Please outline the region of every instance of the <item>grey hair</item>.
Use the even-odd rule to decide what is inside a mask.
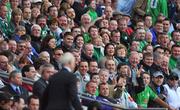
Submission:
[[[70,63],[71,61],[75,60],[75,58],[73,54],[69,52],[65,52],[67,53],[64,53],[60,59],[60,61],[62,64],[63,65]]]
[[[10,79],[16,77],[17,74],[21,74],[22,75],[21,71],[15,70],[11,72],[10,71],[9,78]]]
[[[54,66],[52,64],[48,63],[41,65],[39,71],[40,74],[42,75],[46,67],[47,68],[54,68]]]

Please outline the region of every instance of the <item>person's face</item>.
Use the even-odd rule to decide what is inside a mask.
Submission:
[[[111,72],[115,72],[116,68],[115,62],[112,60],[110,60],[106,62],[106,68]]]
[[[118,26],[118,25],[116,20],[112,20],[111,22],[110,20],[109,29],[112,30],[116,30]]]
[[[34,79],[37,73],[37,72],[34,67],[30,67],[29,70],[26,75],[27,78]]]
[[[32,28],[32,35],[35,37],[40,37],[41,33],[41,28],[37,26],[34,26],[33,30]]]
[[[40,10],[38,8],[34,8],[30,11],[32,11],[32,16],[31,14],[32,18],[37,18],[38,16],[39,14],[40,16]]]
[[[98,34],[98,29],[96,28],[91,28],[90,32],[90,36],[93,38],[97,36]]]
[[[145,57],[144,59],[144,63],[149,66],[151,66],[153,63],[153,57]]]
[[[125,49],[121,48],[122,49],[118,49],[117,52],[117,56],[124,58],[126,56],[126,52]]]
[[[88,62],[81,62],[79,66],[79,70],[82,76],[83,76],[87,73],[88,69]]]
[[[109,43],[109,35],[106,33],[101,36],[102,38],[103,43],[105,44]]]
[[[121,68],[117,71],[120,73],[124,76],[129,76],[128,72],[129,70],[130,69],[128,65],[125,65],[121,66]]]
[[[174,32],[172,38],[173,36],[173,41],[176,42],[180,42],[180,32]]]
[[[73,37],[78,36],[76,35],[81,34],[81,29],[79,28],[75,28],[75,30],[74,28],[72,32],[73,36]]]
[[[162,76],[158,76],[156,77],[155,77],[152,79],[154,83],[158,86],[161,86],[163,84],[164,78]]]
[[[113,56],[115,51],[114,46],[112,45],[110,45],[108,46],[106,52],[107,50],[107,55],[109,56]]]
[[[84,43],[83,37],[78,37],[76,41],[76,44],[79,48],[83,48],[81,47],[85,44]]]
[[[153,51],[153,47],[151,46],[147,46],[146,51],[147,52],[152,53]]]
[[[66,28],[68,24],[68,22],[67,17],[63,16],[62,15],[59,19],[59,24],[61,28],[66,29]]]
[[[105,96],[109,96],[109,89],[108,84],[104,84],[106,85],[102,85],[101,84],[100,89],[99,93],[100,91],[100,95]]]
[[[180,47],[175,47],[172,49],[172,53],[173,57],[178,58],[180,55]]]
[[[37,99],[31,98],[29,105],[29,110],[39,110],[39,99]]]
[[[163,24],[161,23],[157,23],[156,25],[155,23],[155,28],[158,33],[162,33],[163,31]]]
[[[6,102],[6,103],[2,105],[2,109],[5,110],[11,110],[12,109],[11,105],[12,107],[12,103],[13,102],[10,101]]]
[[[6,71],[7,71],[8,67],[8,58],[6,56],[0,55],[0,69]]]
[[[90,82],[88,86],[86,88],[87,92],[92,95],[95,95],[97,87],[97,84],[94,82]]]
[[[20,99],[17,106],[17,110],[23,110],[24,106],[25,108],[25,103],[23,98],[20,98]]]
[[[178,85],[178,82],[179,80],[175,78],[169,79],[169,82],[168,82],[170,86],[175,87],[179,86]]]
[[[46,67],[43,72],[42,75],[45,80],[48,80],[50,77],[51,76],[55,73],[55,71],[54,67]]]
[[[98,65],[97,62],[90,62],[89,67],[89,71],[92,73],[97,73],[98,69]]]
[[[116,32],[116,34],[115,32],[113,36],[110,37],[113,39],[110,39],[114,42],[115,42],[119,43],[120,41],[120,32]]]
[[[65,44],[69,47],[71,47],[73,44],[73,40],[74,40],[73,36],[69,35],[65,36],[65,38],[63,40],[64,45]]]
[[[29,8],[25,8],[23,14],[23,18],[27,20],[30,20],[31,18],[31,9]]]
[[[101,27],[109,28],[109,21],[105,19],[104,18],[101,22]]]
[[[148,16],[145,18],[145,23],[146,27],[150,28],[152,25],[152,17]]]
[[[50,63],[50,56],[48,52],[44,52],[41,54],[42,55],[38,57],[42,59],[44,60],[48,63]]]
[[[80,52],[73,52],[73,54],[75,58],[75,64],[78,65],[81,59],[80,54]]]
[[[136,25],[137,30],[139,28],[144,29],[144,23],[142,22],[138,22]]]
[[[138,38],[136,39],[143,40],[145,39],[145,33],[146,35],[145,30],[138,30],[137,35],[136,37]]]
[[[164,54],[164,50],[160,48],[159,48],[156,50],[159,55],[162,56]]]
[[[19,4],[19,0],[11,0],[10,4],[11,2],[11,5],[12,9],[13,9],[17,8]]]
[[[123,78],[120,77],[117,83],[117,85],[123,88],[126,86],[126,80],[127,79]]]
[[[163,47],[167,47],[170,41],[168,37],[168,35],[163,35],[161,36],[160,37],[160,43],[162,46]]]
[[[118,23],[120,31],[124,31],[127,27],[127,23],[126,20],[122,20]]]
[[[56,39],[52,38],[54,39],[50,39],[48,43],[49,47],[53,49],[56,47]]]
[[[61,50],[56,50],[54,53],[54,58],[58,61],[60,61],[61,56],[63,55],[63,51]]]
[[[17,48],[17,44],[16,41],[10,40],[8,44],[9,44],[9,50],[10,50],[14,53],[15,53]]]
[[[130,59],[130,64],[134,67],[135,67],[139,64],[140,60],[138,53],[134,54],[131,55],[129,61]]]
[[[58,12],[57,7],[52,7],[49,12],[49,16],[56,18],[58,16]]]
[[[105,7],[106,6],[111,6],[112,2],[111,0],[104,0]]]
[[[93,50],[93,45],[87,45],[86,48],[85,53],[88,57],[92,57],[93,56],[94,48]]]
[[[31,8],[31,4],[30,0],[27,0],[23,2],[23,7],[26,8]]]
[[[16,22],[20,22],[22,18],[21,14],[18,14],[14,16],[15,23]]]
[[[165,69],[168,68],[169,61],[169,57],[165,56],[163,56],[163,58],[161,62],[161,67]]]
[[[146,32],[145,39],[148,43],[151,43],[152,41],[152,34],[150,32]]]
[[[5,19],[8,12],[8,10],[6,6],[1,6],[1,8],[0,15],[2,19]]]
[[[13,84],[18,85],[22,85],[22,77],[21,73],[19,73],[14,76],[16,77],[12,77],[10,80]]]
[[[91,7],[94,9],[96,9],[96,1],[94,0],[92,0],[90,4],[90,8]]]
[[[54,32],[56,32],[56,31],[58,27],[58,23],[52,23],[50,26],[50,30]]]
[[[43,28],[46,26],[46,19],[44,18],[40,18],[40,20],[39,18],[37,22],[40,27]]]
[[[139,42],[137,41],[133,41],[130,49],[132,50],[130,51],[137,51],[139,46]]]
[[[107,18],[111,18],[112,17],[112,13],[113,13],[112,9],[109,5],[108,8],[107,6],[104,13]]]
[[[89,25],[91,21],[91,20],[90,16],[86,15],[84,16],[83,16],[81,21],[82,23],[82,25]]]
[[[25,51],[26,47],[26,43],[22,43],[18,44],[18,45],[17,49],[18,51],[23,53]]]
[[[102,83],[106,83],[107,82],[109,77],[109,73],[105,71],[101,71],[103,72],[99,73],[100,82]]]
[[[90,79],[98,85],[100,81],[99,75],[93,75],[92,79]]]
[[[74,9],[73,8],[69,8],[69,10],[68,8],[66,12],[68,17],[72,19],[74,19],[76,15]]]
[[[143,81],[145,85],[148,85],[150,82],[150,75],[148,74],[143,74]]]
[[[163,20],[163,30],[164,32],[168,32],[170,27],[170,21],[165,20],[164,22]]]

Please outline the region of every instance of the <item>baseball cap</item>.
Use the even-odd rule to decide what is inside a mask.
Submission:
[[[171,72],[171,73],[168,77],[169,80],[179,80],[179,77],[176,72]]]
[[[31,3],[42,3],[42,0],[31,0]]]
[[[157,72],[153,73],[153,76],[156,77],[160,76],[164,78],[164,76],[162,72],[160,71],[155,71]]]

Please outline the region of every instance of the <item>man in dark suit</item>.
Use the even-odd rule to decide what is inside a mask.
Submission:
[[[52,76],[55,72],[54,66],[51,64],[45,64],[41,66],[40,65],[40,70],[41,78],[34,83],[33,86],[33,94],[39,97],[40,98],[41,98],[48,84],[48,79],[49,81],[50,76]]]
[[[12,71],[9,76],[9,81],[10,83],[6,85],[6,86],[1,89],[0,90],[1,91],[7,92],[8,93],[12,95],[13,96],[20,96],[26,101],[27,101],[28,95],[28,91],[21,86],[22,84],[22,77],[21,72],[17,71]]]
[[[63,66],[62,70],[58,72],[58,73],[51,77],[49,81],[49,85],[47,87],[45,91],[42,99],[41,110],[72,110],[73,108],[76,110],[82,110],[82,108],[79,99],[77,95],[77,81],[76,77],[72,72],[74,71],[75,65],[75,57],[70,53],[65,53],[61,58],[61,62],[63,65]]]

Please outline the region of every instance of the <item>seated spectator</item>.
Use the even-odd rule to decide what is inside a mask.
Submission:
[[[116,104],[117,103],[114,99],[110,98],[109,97],[109,87],[107,83],[103,83],[99,84],[99,89],[98,87],[99,91],[99,96],[97,98],[98,101],[101,101],[107,103],[111,103]],[[101,110],[113,110],[113,107],[106,105],[102,105],[101,108]]]
[[[179,78],[177,74],[175,73],[171,73],[168,77],[168,79],[167,84],[163,85],[165,89],[165,91],[164,91],[167,98],[166,97],[166,101],[169,105],[171,107],[175,108],[177,110],[180,108],[180,103],[178,103],[180,100],[180,94],[179,90],[180,92],[180,87],[178,86],[178,82]]]
[[[24,88],[22,86],[22,77],[21,72],[17,71],[12,71],[9,76],[9,84],[8,84],[4,87],[1,89],[0,90],[1,91],[7,92],[8,93],[14,96],[17,95],[17,96],[21,96],[25,101],[26,103],[28,96],[28,91]]]

